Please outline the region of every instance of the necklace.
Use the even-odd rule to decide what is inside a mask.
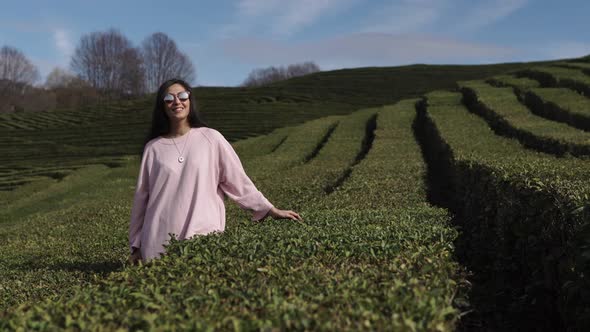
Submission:
[[[172,139],[174,144],[176,148],[179,153],[178,162],[183,164],[184,158],[182,155],[186,146],[186,144],[188,140],[190,133],[190,129],[185,140],[184,145],[182,151],[179,150],[173,137]]]

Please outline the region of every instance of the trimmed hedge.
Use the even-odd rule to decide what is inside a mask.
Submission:
[[[258,180],[269,175],[266,170],[271,169],[280,169],[285,170],[305,162],[315,154],[325,144],[325,140],[329,139],[333,132],[338,126],[342,116],[331,116],[314,120],[290,129],[286,137],[276,134],[271,134],[272,144],[261,145],[259,139],[253,138],[236,145],[236,151],[244,160],[244,164],[249,170],[249,174],[254,180]],[[249,153],[253,153],[253,158],[249,158]],[[284,132],[280,128],[278,133]],[[252,152],[258,150],[260,152]]]
[[[584,74],[581,69],[576,69],[557,67],[542,66],[518,71],[516,75],[519,77],[526,77],[538,80],[542,87],[562,87],[569,88],[576,91],[585,96],[590,96],[590,76]]]
[[[493,87],[481,81],[459,82],[463,96],[463,100],[470,110],[484,117],[495,131],[499,134],[518,139],[524,146],[548,153],[559,155],[571,154],[575,156],[590,156],[590,133],[573,128],[565,124],[548,120],[534,114],[521,104],[511,89]]]
[[[536,89],[532,89],[525,93],[523,101],[534,113],[552,120],[566,123],[571,126],[586,131],[590,131],[590,99],[582,96],[568,89],[558,88],[540,88]]]
[[[257,185],[271,201],[282,206],[289,206],[293,210],[312,209],[312,204],[339,185],[346,177],[351,167],[362,153],[365,147],[363,143],[372,133],[377,109],[365,109],[351,114],[341,120],[331,133],[328,140],[322,144],[311,158],[307,158],[301,163],[289,169],[283,169],[280,176],[276,175],[278,169],[261,168],[262,173],[256,172]],[[273,153],[264,158],[273,158]],[[320,208],[326,208],[321,203]]]
[[[275,328],[293,330],[408,330],[451,331],[458,316],[451,303],[457,287],[455,280],[457,265],[451,261],[452,242],[457,233],[447,226],[448,216],[442,209],[415,209],[368,211],[315,211],[306,213],[307,223],[272,221],[257,225],[236,224],[222,234],[197,237],[190,241],[175,242],[169,246],[167,256],[147,266],[133,267],[112,275],[96,286],[77,289],[73,296],[61,296],[34,304],[24,305],[0,320],[0,329],[52,330],[59,329],[81,330],[152,329],[204,330],[209,329],[236,330],[266,330]]]
[[[515,89],[515,92],[519,92],[528,90],[534,88],[540,87],[540,83],[537,81],[529,78],[523,77],[518,77],[511,75],[498,75],[486,80],[486,83],[498,87],[511,87]]]
[[[294,127],[286,127],[277,129],[267,135],[252,137],[235,142],[232,144],[237,154],[240,155],[248,156],[248,160],[274,152],[277,149],[283,144]]]
[[[469,113],[461,103],[461,94],[449,92],[432,92],[419,104],[420,132],[424,136],[427,160],[437,172],[436,199],[455,212],[462,231],[462,249],[470,266],[477,266],[483,274],[491,278],[489,294],[495,294],[497,302],[502,297],[511,299],[510,304],[498,309],[529,322],[538,322],[537,329],[584,330],[590,326],[590,304],[588,276],[590,263],[588,230],[590,226],[590,189],[586,181],[590,176],[590,168],[586,161],[571,159],[560,159],[541,153],[525,150],[515,141],[494,135],[483,119]]]
[[[543,64],[551,64],[555,61],[474,66],[448,65],[415,65],[398,67],[360,68],[321,72],[256,88],[234,87],[195,87],[193,91],[201,114],[208,124],[223,133],[231,142],[269,133],[278,127],[293,126],[315,119],[332,115],[346,115],[360,109],[393,103],[405,98],[418,96],[433,89],[453,87],[455,80],[476,79]],[[154,93],[136,99],[114,101],[73,109],[62,109],[44,112],[17,112],[0,114],[0,169],[12,169],[7,167],[29,167],[36,164],[49,164],[76,156],[80,165],[97,154],[111,157],[140,154],[143,150],[143,141],[150,127]],[[9,190],[21,184],[36,180],[14,174],[0,190]],[[28,143],[15,145],[2,143],[11,141],[11,137],[18,137]]]
[[[241,156],[248,173],[256,176],[263,192],[276,192],[279,197],[305,199],[309,205],[299,211],[306,220],[302,223],[284,220],[253,223],[247,221],[247,214],[234,204],[228,206],[228,228],[224,233],[198,236],[186,241],[172,241],[165,256],[146,265],[126,268],[103,279],[97,278],[87,287],[61,287],[62,294],[55,294],[55,284],[49,288],[47,300],[28,302],[1,315],[0,329],[52,330],[175,329],[213,329],[380,330],[387,329],[441,331],[452,331],[461,314],[455,305],[464,300],[458,297],[465,285],[464,276],[453,258],[454,245],[457,233],[449,224],[450,217],[445,210],[429,206],[421,194],[411,205],[393,210],[391,201],[405,196],[375,198],[375,208],[342,209],[324,208],[317,202],[333,199],[323,191],[326,180],[336,178],[366,152],[366,158],[360,160],[347,181],[360,181],[373,173],[361,170],[374,162],[373,147],[379,151],[391,143],[399,145],[398,150],[404,152],[406,143],[411,143],[408,163],[415,166],[399,169],[399,192],[414,186],[424,188],[423,183],[416,183],[415,170],[425,168],[411,132],[411,102],[403,104],[400,123],[392,116],[388,122],[382,121],[397,112],[383,112],[384,119],[375,118],[376,112],[393,109],[366,109],[341,119],[327,140],[311,159],[307,159],[309,151],[318,149],[318,143],[336,120],[320,121],[291,129],[287,138],[275,150],[270,143],[265,149],[271,153],[249,159],[247,154]],[[236,144],[236,149],[244,153],[258,144],[257,140]],[[376,120],[382,122],[372,145],[366,143]],[[295,185],[302,194],[282,194],[286,184]],[[281,141],[280,134],[274,134],[273,142]],[[92,232],[94,222],[85,231]],[[119,229],[117,235],[123,239],[124,235]],[[319,129],[310,132],[303,127]],[[400,162],[391,155],[392,162]]]
[[[421,154],[421,149],[414,137],[412,127],[416,116],[415,107],[416,99],[407,99],[394,105],[382,107],[377,114],[375,136],[372,146],[365,158],[351,169],[350,177],[336,190],[319,203],[325,206],[343,209],[360,209],[386,207],[397,208],[412,206],[428,205],[427,200],[425,177],[426,167]]]
[[[514,76],[506,75],[499,75],[486,80],[486,83],[498,87],[512,87],[519,100],[527,105],[532,112],[548,119],[566,123],[576,128],[588,131],[590,128],[590,100],[567,88],[541,88],[538,81],[523,77],[519,78]]]
[[[58,294],[70,294],[73,286],[89,284],[115,270],[122,270],[128,249],[126,247],[127,239],[129,204],[131,200],[138,164],[133,163],[126,167],[110,169],[102,165],[91,166],[74,172],[59,182],[47,181],[25,185],[12,192],[14,199],[4,202],[0,219],[0,311],[9,310],[12,306],[27,302],[34,303],[46,297]],[[45,188],[37,187],[44,182]]]
[[[590,63],[584,62],[569,62],[565,63],[560,63],[559,65],[566,67],[566,68],[581,69],[585,74],[590,75]]]

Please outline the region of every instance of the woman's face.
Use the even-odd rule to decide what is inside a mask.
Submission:
[[[174,97],[172,101],[164,101],[164,108],[166,113],[168,117],[171,122],[180,122],[187,121],[190,109],[190,97],[184,101],[179,100],[179,93],[188,91],[180,84],[172,84],[166,91],[165,95],[170,94]]]

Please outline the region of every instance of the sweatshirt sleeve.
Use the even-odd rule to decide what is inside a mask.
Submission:
[[[145,214],[149,197],[149,177],[151,165],[151,155],[146,145],[143,153],[139,171],[139,175],[137,180],[131,213],[131,216],[129,232],[129,240],[130,250],[133,251],[133,247],[140,248],[141,246],[141,231],[143,226]]]
[[[273,206],[255,186],[244,170],[240,160],[234,149],[221,133],[214,130],[218,148],[219,175],[219,185],[222,190],[227,196],[238,204],[243,209],[253,211],[252,221],[257,221],[264,218]]]

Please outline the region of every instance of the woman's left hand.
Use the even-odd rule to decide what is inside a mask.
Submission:
[[[281,210],[274,207],[269,211],[269,215],[274,219],[290,219],[294,220],[303,221],[303,220],[299,214],[293,211],[289,210]]]

